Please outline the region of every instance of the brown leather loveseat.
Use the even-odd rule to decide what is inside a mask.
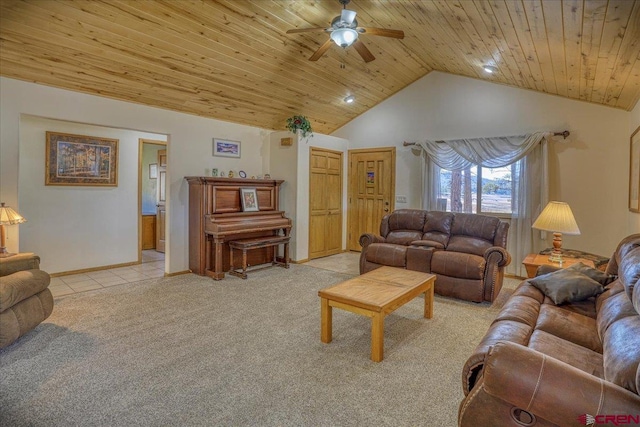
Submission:
[[[364,234],[359,239],[362,249],[360,260],[360,275],[384,265],[436,274],[435,292],[442,295],[476,302],[493,301],[501,290],[505,266],[510,263],[510,256],[506,250],[506,246],[509,224],[497,218],[483,215],[409,209],[399,209],[383,217],[380,227],[380,235]]]
[[[537,277],[523,282],[513,293],[464,367],[462,378],[465,397],[459,408],[459,426],[565,426],[596,425],[640,425],[640,267],[640,233],[624,238],[607,266],[605,282],[598,280],[601,286],[614,279],[599,291],[599,295],[557,305],[549,298],[548,287],[541,291],[533,282],[542,278],[540,268]],[[580,292],[590,285],[591,281],[580,279],[575,288]],[[553,284],[551,278],[553,273],[548,273],[543,280]],[[588,268],[590,279],[593,271]]]

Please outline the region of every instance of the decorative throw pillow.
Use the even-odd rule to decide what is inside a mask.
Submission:
[[[568,267],[567,269],[573,270],[585,275],[596,281],[602,285],[606,286],[615,280],[617,276],[607,274],[597,269],[587,266],[581,262]]]
[[[604,287],[600,283],[581,273],[571,269],[567,268],[533,278],[528,281],[552,300],[557,305],[565,303],[582,301],[594,296],[598,295],[604,291]]]

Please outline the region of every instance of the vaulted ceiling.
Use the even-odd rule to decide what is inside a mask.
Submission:
[[[636,0],[369,0],[353,0],[347,7],[356,11],[359,26],[404,30],[404,40],[364,34],[359,38],[377,59],[366,64],[352,46],[344,49],[334,45],[317,61],[307,60],[330,36],[324,31],[286,34],[290,28],[327,27],[343,6],[336,0],[23,0],[0,0],[0,74],[8,77],[213,118],[271,129],[284,129],[287,117],[297,114],[307,115],[316,131],[328,134],[418,79],[435,70],[630,110],[640,98],[640,1]],[[489,75],[481,67],[488,64],[498,67],[498,72]],[[357,101],[347,105],[342,99],[353,94]]]

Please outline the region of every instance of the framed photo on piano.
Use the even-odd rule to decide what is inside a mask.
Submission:
[[[241,188],[240,190],[241,194],[241,198],[242,208],[244,212],[255,212],[259,211],[257,195],[257,192],[255,188]]]

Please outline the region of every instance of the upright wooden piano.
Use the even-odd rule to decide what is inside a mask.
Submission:
[[[248,238],[281,234],[288,237],[291,227],[291,219],[285,217],[284,212],[279,210],[279,190],[283,180],[270,180],[214,177],[185,177],[189,185],[189,267],[193,273],[212,277],[216,280],[222,279],[230,268],[229,261],[229,241]],[[259,212],[243,212],[240,196],[240,188],[256,188]],[[270,262],[273,258],[274,247],[251,250],[248,261],[249,265],[255,265]]]

